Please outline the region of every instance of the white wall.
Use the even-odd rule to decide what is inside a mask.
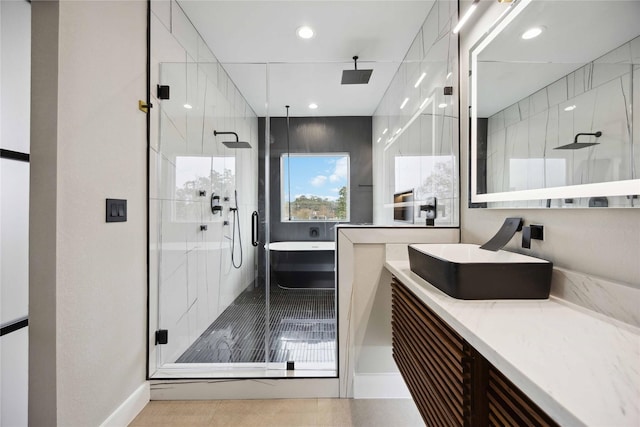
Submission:
[[[29,162],[3,157],[0,161],[0,326],[5,327],[16,323],[28,316],[28,221],[29,199]],[[0,149],[29,154],[30,62],[30,3],[22,1],[0,2]],[[28,373],[28,326],[3,335],[0,339],[0,427],[27,425]]]
[[[479,9],[461,32],[460,49],[460,67],[461,113],[460,122],[462,199],[463,205],[461,213],[462,243],[484,243],[498,230],[506,217],[522,216],[527,223],[544,225],[545,241],[532,241],[531,251],[521,249],[518,233],[506,249],[529,254],[550,260],[557,266],[624,283],[640,289],[640,266],[637,255],[640,251],[640,212],[636,209],[586,209],[574,210],[552,209],[471,209],[467,207],[468,195],[468,145],[469,135],[468,120],[468,89],[469,50],[507,5],[494,2],[480,2]],[[461,11],[467,10],[468,2],[460,5]]]
[[[146,290],[146,173],[145,169],[146,115],[138,109],[138,101],[146,98],[146,3],[137,1],[107,2],[48,1],[32,3],[32,73],[30,255],[30,297],[29,416],[31,425],[87,426],[100,424],[145,382]],[[128,199],[128,221],[121,223],[105,223],[105,198]]]
[[[258,133],[257,117],[177,3],[172,0],[152,1],[151,32],[152,59],[151,84],[154,107],[152,112],[150,188],[151,272],[151,332],[161,328],[169,330],[169,343],[157,347],[151,333],[150,373],[162,365],[175,362],[218,316],[254,279],[256,249],[251,244],[250,214],[257,209]],[[229,208],[235,206],[234,189],[238,190],[239,223],[242,239],[243,260],[241,269],[232,268],[231,245],[233,218]],[[229,136],[214,137],[213,130],[237,132],[241,140],[250,142],[252,149],[227,149],[221,142]],[[203,177],[206,183],[180,193],[187,170],[190,178]],[[210,207],[211,192],[221,197],[222,215],[212,215]],[[156,99],[156,84],[170,85],[170,100]],[[222,174],[226,168],[233,171],[230,182],[223,182],[210,175],[211,169]],[[185,169],[184,158],[199,158],[210,163]],[[239,243],[236,235],[235,264],[239,263]],[[183,108],[186,100],[194,107],[189,110]],[[199,197],[199,190],[207,191],[205,197]],[[201,224],[209,228],[205,231],[200,230]]]
[[[338,228],[337,234],[338,278],[339,357],[340,397],[371,397],[375,393],[379,393],[376,397],[398,397],[403,394],[402,386],[399,390],[394,387],[399,374],[392,355],[390,273],[383,267],[387,259],[408,259],[407,245],[411,243],[459,243],[459,230],[452,228],[428,228],[398,227],[394,228],[358,227],[343,226]],[[377,388],[359,395],[354,393],[361,392],[363,385]]]

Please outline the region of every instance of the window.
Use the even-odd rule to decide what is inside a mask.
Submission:
[[[281,158],[281,218],[282,222],[297,221],[343,221],[348,222],[350,217],[349,210],[350,201],[349,188],[349,154],[339,153],[326,154],[283,154]]]
[[[168,182],[173,178],[174,188],[173,197],[176,203],[172,203],[173,222],[186,222],[201,221],[203,202],[207,207],[212,192],[224,196],[232,194],[235,187],[235,158],[230,156],[175,156],[175,173],[173,177],[168,176],[169,170],[163,171],[161,187],[170,189]],[[200,191],[206,191],[206,197],[200,196]]]

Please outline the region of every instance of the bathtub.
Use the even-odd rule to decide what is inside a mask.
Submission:
[[[335,242],[317,241],[291,241],[287,242],[273,242],[269,244],[272,282],[285,289],[335,289]]]

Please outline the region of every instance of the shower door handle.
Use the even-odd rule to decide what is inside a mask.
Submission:
[[[254,247],[258,246],[259,242],[259,215],[257,211],[252,212],[252,244]]]

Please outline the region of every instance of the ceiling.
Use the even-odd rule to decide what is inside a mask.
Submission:
[[[258,116],[282,116],[286,114],[285,105],[291,105],[290,116],[372,116],[407,51],[433,5],[434,1],[247,1],[177,0],[183,9]],[[342,70],[353,69],[353,55],[359,55],[358,69],[374,69],[368,85],[340,85]],[[303,25],[311,26],[316,32],[312,39],[304,40],[297,37],[296,29]],[[317,110],[309,110],[308,105],[312,102],[318,104]]]
[[[478,56],[479,65],[478,76],[478,117],[488,117],[552,83],[640,35],[640,1],[618,0],[592,0],[588,1],[532,1]],[[534,26],[545,26],[544,32],[532,40],[522,40],[521,33]],[[632,56],[610,58],[612,62],[628,62]]]

